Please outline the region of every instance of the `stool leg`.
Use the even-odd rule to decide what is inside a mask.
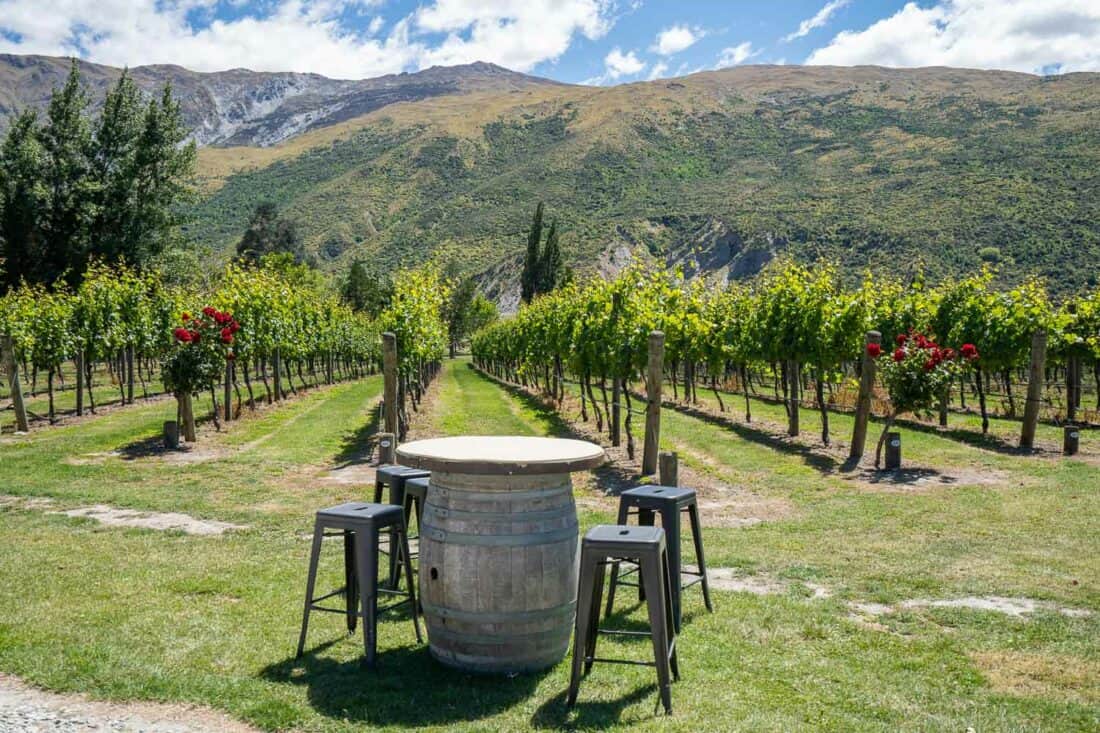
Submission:
[[[614,559],[611,563],[610,581],[609,584],[606,608],[604,614],[605,619],[611,616],[614,602],[615,594],[618,582],[618,577],[620,569],[620,562]]]
[[[639,508],[638,512],[639,522],[639,526],[654,526],[655,511],[651,509]],[[639,569],[638,578],[638,585],[639,601],[643,603],[646,599],[646,592],[645,585],[641,580],[641,573]]]
[[[651,634],[661,700],[667,714],[671,714],[671,676],[669,652],[670,646],[669,638],[670,634],[669,622],[668,595],[664,586],[660,558],[648,554],[641,561],[642,584],[647,587],[647,607],[651,630]]]
[[[296,654],[296,658],[300,658],[304,651],[309,618],[313,601],[317,570],[324,532],[322,524],[318,521],[315,525],[307,578],[307,585],[301,630]]]
[[[618,578],[620,570],[620,563],[616,561],[612,563],[609,584],[607,606],[604,614],[606,618],[610,616],[612,612],[615,595],[618,583]],[[624,499],[620,496],[617,524],[625,526],[628,522],[629,507]]]
[[[389,568],[387,578],[387,588],[395,590],[398,588],[400,576],[399,570],[398,533],[397,528],[391,527],[389,531]],[[404,507],[404,481],[399,477],[395,477],[391,483],[390,492],[390,504]]]
[[[375,483],[374,493],[373,498],[373,503],[381,503],[382,496],[384,484],[380,479],[377,479]]]
[[[400,532],[401,542],[401,550],[403,554],[403,563],[405,571],[405,579],[407,584],[414,627],[418,644],[423,643],[419,622],[419,606],[416,595],[416,584],[412,572],[412,567],[407,531]]]
[[[587,633],[590,627],[590,617],[592,610],[592,598],[594,590],[595,560],[582,550],[581,564],[578,585],[577,611],[575,621],[574,640],[570,682],[567,698],[567,707],[572,707],[576,701],[579,687],[584,656],[588,647]]]
[[[702,537],[697,504],[692,504],[688,506],[689,517],[697,563],[701,577],[701,584],[706,608],[709,612],[713,612],[713,608],[711,598],[704,554]]]
[[[377,645],[376,630],[377,604],[377,572],[378,530],[372,526],[368,529],[359,532],[356,540],[357,566],[363,621],[365,664],[370,667],[375,666]]]
[[[666,596],[666,616],[668,623],[670,629],[674,629],[671,611],[671,590],[673,586],[673,577],[670,571],[667,555],[663,555],[662,564],[663,575],[665,579],[664,585],[664,589]],[[678,660],[678,647],[676,643],[679,631],[670,634],[670,644],[671,648],[670,663],[672,674],[675,680],[679,681],[680,675]]]
[[[586,675],[590,672],[595,654],[598,636],[600,613],[605,575],[606,562],[598,562],[595,567],[592,599],[585,657],[584,674]]]
[[[675,631],[679,633],[681,625],[681,586],[682,582],[681,569],[681,511],[673,506],[661,511],[661,520],[666,536],[667,560],[672,580],[671,588],[672,610]]]
[[[356,574],[355,541],[355,534],[351,531],[345,529],[343,533],[344,545],[345,595],[346,621],[349,634],[354,633],[357,627],[358,613],[358,586]]]

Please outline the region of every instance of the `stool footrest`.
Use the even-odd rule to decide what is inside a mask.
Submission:
[[[596,662],[622,664],[640,666],[655,667],[656,663],[647,661],[607,658],[589,657],[585,657],[584,660],[586,664],[591,664]]]
[[[619,630],[613,629],[597,629],[597,633],[607,635],[629,636],[638,637],[644,637],[648,638],[652,637],[652,633],[644,631]]]

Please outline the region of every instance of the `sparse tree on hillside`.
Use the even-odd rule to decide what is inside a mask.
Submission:
[[[521,279],[521,298],[524,303],[530,302],[536,295],[551,292],[566,283],[571,276],[562,259],[556,222],[551,222],[544,245],[542,241],[543,219],[543,202],[537,206],[528,239],[528,244]]]
[[[391,278],[371,265],[357,259],[352,265],[341,287],[342,299],[355,310],[366,313],[372,317],[376,317],[391,303],[393,292],[393,284]]]
[[[272,202],[262,202],[256,206],[245,232],[237,246],[237,254],[243,260],[255,263],[268,254],[285,253],[293,255],[296,262],[303,264],[307,259],[298,231],[296,222],[280,216],[276,205]]]

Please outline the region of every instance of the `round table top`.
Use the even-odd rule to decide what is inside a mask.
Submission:
[[[606,459],[604,451],[600,446],[590,442],[570,439],[516,436],[462,436],[414,441],[397,447],[397,455],[404,465],[434,471],[467,474],[492,475],[526,475],[567,473],[600,466]]]

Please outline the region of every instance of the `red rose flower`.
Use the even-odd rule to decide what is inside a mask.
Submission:
[[[936,360],[929,358],[924,364],[924,371],[932,371],[936,366]]]
[[[866,351],[868,355],[872,358],[877,358],[881,356],[882,350],[881,345],[877,343],[868,343],[866,347]]]
[[[944,356],[943,351],[937,346],[933,345],[932,350],[931,359],[935,361],[937,364],[944,360]]]
[[[187,329],[181,327],[174,329],[173,334],[178,341],[182,343],[188,343],[192,341],[191,334]]]
[[[206,316],[211,318],[215,317],[217,311],[213,307],[207,306],[202,309],[202,313]]]
[[[223,312],[217,312],[214,317],[215,321],[220,325],[223,325],[228,323],[232,320],[232,316],[230,314]]]
[[[222,342],[228,344],[233,343],[233,335],[231,330],[227,327],[221,329],[220,333]]]
[[[966,359],[971,361],[978,358],[978,351],[974,345],[970,343],[965,343],[960,348],[961,355]]]
[[[190,331],[189,333],[191,341],[195,343],[200,342],[201,338],[201,333],[197,331]]]
[[[956,355],[955,350],[949,347],[943,350],[943,355],[945,360],[953,360]]]
[[[904,360],[906,353],[903,348],[897,348],[893,353],[892,357],[894,362],[900,362]]]
[[[187,312],[183,312],[181,315],[181,319],[185,322],[191,319],[191,315]]]
[[[240,324],[233,319],[229,324],[230,331],[234,334],[240,330]]]
[[[904,334],[898,334],[895,339],[896,343],[899,347],[904,346],[908,339],[908,337]]]

